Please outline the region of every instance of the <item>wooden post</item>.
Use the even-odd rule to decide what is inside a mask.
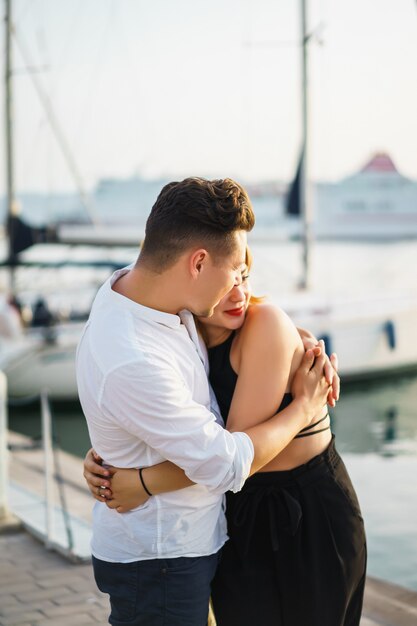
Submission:
[[[7,403],[7,380],[4,373],[0,370],[0,533],[10,533],[18,531],[21,527],[20,521],[10,512],[8,505],[8,453],[7,440],[8,426]]]
[[[8,509],[7,488],[8,490],[8,461],[7,438],[8,423],[7,416],[7,381],[6,377],[2,371],[0,371],[0,523],[9,516]]]

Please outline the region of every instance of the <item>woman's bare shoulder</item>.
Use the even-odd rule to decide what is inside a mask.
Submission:
[[[279,307],[268,302],[264,302],[258,304],[250,305],[247,312],[244,326],[242,331],[245,335],[250,336],[256,335],[258,339],[263,336],[267,337],[269,340],[282,338],[292,342],[299,339],[298,333],[294,324],[284,310]]]
[[[292,321],[283,309],[269,302],[263,302],[255,304],[249,306],[246,316],[245,326],[248,322],[252,325],[261,325],[265,324],[290,326],[295,327]]]

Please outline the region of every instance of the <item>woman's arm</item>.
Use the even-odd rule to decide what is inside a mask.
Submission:
[[[84,462],[84,475],[88,486],[94,498],[121,513],[126,512],[143,504],[148,500],[149,496],[145,491],[139,477],[138,469],[116,468],[102,465],[102,460],[92,448],[87,452]],[[149,467],[143,468],[142,473],[143,480],[148,490],[152,495],[179,490],[194,484],[185,474],[183,470],[169,461],[166,461]]]
[[[321,415],[327,398],[320,387],[325,358],[322,341],[321,344],[322,352],[310,370],[306,366],[303,346],[296,328],[284,312],[270,305],[263,304],[251,307],[248,312],[247,319],[238,339],[237,355],[232,353],[232,362],[238,374],[237,382],[227,422],[227,428],[233,431],[244,431],[252,437],[252,432],[258,434],[261,427],[269,427],[271,414],[275,425],[274,435],[279,443],[276,454],[283,450],[292,440],[297,433],[297,424],[301,424],[306,407],[316,416]],[[291,388],[294,399],[288,407],[275,415],[284,395]],[[252,467],[251,474],[265,465],[261,453],[258,464],[255,453],[255,462]],[[255,450],[263,450],[255,445]],[[302,367],[299,366],[302,359]]]
[[[295,372],[301,362],[304,351],[300,337],[294,325],[284,312],[270,304],[258,304],[250,307],[238,340],[238,356],[232,355],[232,363],[238,375],[237,381],[227,421],[227,428],[234,431],[245,430],[265,421],[275,414],[290,383],[290,375]]]
[[[111,500],[107,502],[108,507],[116,509],[120,513],[126,512],[144,503],[150,496],[146,493],[142,484],[139,478],[139,473],[138,469],[116,469],[111,482],[111,487],[113,495]],[[154,465],[142,469],[142,478],[149,492],[153,495],[179,490],[193,485],[194,483],[187,477],[182,469],[168,461]]]

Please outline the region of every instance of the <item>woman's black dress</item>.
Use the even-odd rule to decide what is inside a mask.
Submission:
[[[257,473],[247,480],[241,492],[234,494],[230,492],[226,495],[229,540],[223,548],[221,559],[212,588],[213,606],[218,626],[359,626],[362,607],[366,566],[366,543],[363,520],[357,498],[344,464],[336,450],[333,437],[326,451],[294,470]],[[230,351],[234,334],[226,342],[209,350],[210,368],[210,379],[223,416],[227,418],[237,378],[230,364]],[[287,393],[280,410],[292,400]]]

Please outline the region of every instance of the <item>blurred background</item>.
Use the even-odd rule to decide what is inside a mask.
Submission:
[[[62,449],[81,458],[89,447],[88,432],[75,394],[74,351],[97,288],[113,270],[135,260],[147,216],[163,184],[192,175],[236,179],[248,189],[258,221],[249,241],[254,255],[253,290],[283,307],[299,325],[309,328],[339,354],[343,395],[333,413],[333,430],[358,492],[369,534],[369,573],[417,590],[417,277],[417,2],[413,0],[309,0],[209,0],[71,0],[3,0],[1,11],[5,18],[1,37],[1,114],[5,121],[0,176],[0,211],[3,228],[0,239],[0,365],[8,377],[9,428],[32,438],[41,435],[39,392],[46,390],[51,401],[55,437]]]

